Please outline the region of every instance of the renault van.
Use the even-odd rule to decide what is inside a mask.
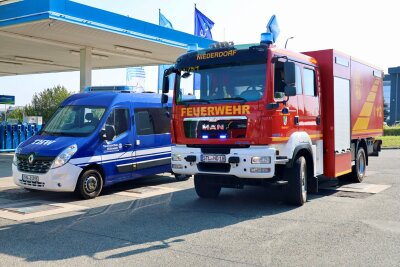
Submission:
[[[103,187],[116,183],[165,172],[171,172],[171,147],[170,120],[167,109],[161,105],[160,95],[145,93],[117,92],[89,92],[72,95],[64,101],[39,133],[19,145],[14,156],[12,169],[15,184],[30,190],[40,190],[70,192],[76,192],[85,199],[94,198],[100,194]],[[176,175],[176,180],[186,180],[188,176]]]

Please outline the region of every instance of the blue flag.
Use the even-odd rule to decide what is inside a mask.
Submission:
[[[211,29],[213,28],[214,24],[214,22],[212,21],[202,13],[195,7],[195,30],[194,34],[197,36],[198,36],[212,40],[213,38],[212,39]]]
[[[162,89],[163,79],[164,71],[173,65],[159,65],[158,70],[158,93],[160,93]],[[159,25],[164,27],[173,29],[172,23],[160,12],[159,13]],[[171,84],[171,81],[170,82]]]
[[[164,27],[173,29],[173,27],[170,21],[160,12],[159,15],[159,25]]]

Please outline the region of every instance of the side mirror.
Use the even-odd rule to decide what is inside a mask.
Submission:
[[[165,104],[168,103],[168,97],[169,99],[168,95],[164,94],[162,94],[161,99],[161,104]]]
[[[108,125],[106,125],[105,128],[105,130],[101,130],[100,132],[100,136],[103,140],[107,140],[108,141],[113,140],[116,134],[114,126]]]
[[[294,86],[286,86],[285,89],[285,95],[288,96],[296,96],[296,87]]]
[[[175,72],[176,71],[174,67],[172,66],[164,71],[163,78],[162,92],[163,94],[167,94],[169,91],[169,75]]]
[[[162,91],[163,94],[167,94],[169,91],[169,76],[165,76],[166,71],[165,70],[163,78]]]
[[[288,62],[288,61],[284,63],[284,79],[286,84],[290,86],[294,85],[296,80],[295,79],[295,66],[294,62]]]

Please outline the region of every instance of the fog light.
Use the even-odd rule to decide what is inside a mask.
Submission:
[[[257,156],[256,157],[252,157],[251,159],[251,163],[254,164],[270,164],[271,162],[271,157],[269,156],[260,156],[262,157]]]
[[[183,165],[181,164],[173,164],[171,165],[172,169],[183,169]]]
[[[271,172],[271,169],[269,168],[260,168],[252,167],[254,168],[250,168],[250,172],[253,173],[267,173]]]
[[[172,154],[171,156],[171,160],[174,161],[181,161],[182,160],[182,156],[179,154]]]

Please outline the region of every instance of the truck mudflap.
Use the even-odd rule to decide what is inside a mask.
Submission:
[[[260,179],[273,178],[275,174],[275,164],[282,163],[285,159],[276,158],[276,149],[268,146],[251,146],[247,148],[228,148],[221,150],[216,149],[214,150],[189,147],[182,145],[177,145],[171,150],[172,169],[174,173],[190,175],[201,174],[208,174],[231,175],[240,178]]]

